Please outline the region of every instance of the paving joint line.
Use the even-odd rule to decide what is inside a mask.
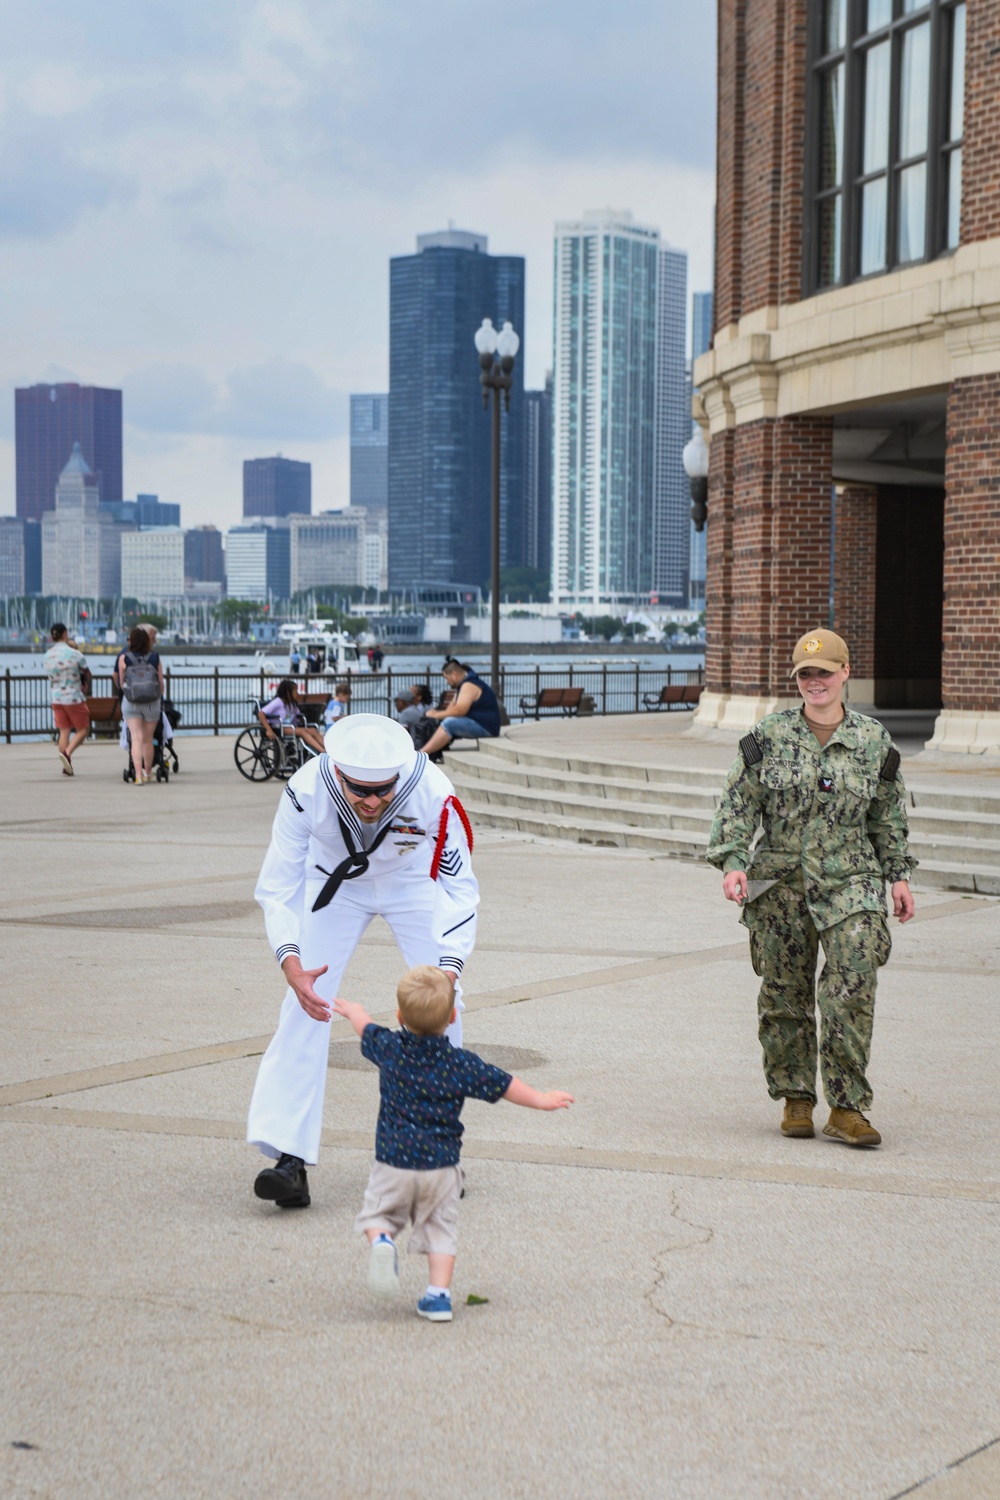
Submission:
[[[525,1142],[464,1139],[463,1156],[467,1159],[507,1162],[515,1165],[544,1166],[749,1183],[759,1185],[801,1187],[927,1199],[992,1204],[1000,1202],[1000,1182],[970,1182],[960,1179],[928,1179],[897,1174],[871,1174],[770,1163],[753,1164],[628,1150],[614,1150],[584,1147],[549,1147]],[[242,1123],[193,1117],[86,1110],[39,1103],[6,1108],[0,1116],[0,1123],[50,1124],[76,1128],[245,1142],[245,1127]],[[370,1152],[374,1149],[372,1133],[324,1129],[320,1140],[326,1149]]]
[[[0,1108],[46,1098],[232,1060],[238,1060],[262,1054],[271,1039],[269,1034],[214,1044],[0,1086]],[[466,998],[466,1013],[586,990],[744,958],[747,952],[747,941],[741,938],[738,942],[584,972],[577,975],[530,982]],[[925,915],[924,921],[957,914],[969,906],[964,899],[939,905]],[[331,1039],[354,1035],[347,1021],[330,1021]],[[392,1023],[394,1012],[382,1012],[378,1018]]]

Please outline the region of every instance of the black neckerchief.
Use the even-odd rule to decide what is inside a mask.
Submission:
[[[386,821],[376,834],[372,844],[366,849],[357,850],[354,845],[351,831],[338,811],[338,820],[344,843],[350,853],[331,873],[317,866],[328,878],[323,888],[312,907],[313,912],[323,909],[328,905],[343,881],[357,878],[368,870],[371,856],[382,842],[390,830],[390,822]]]

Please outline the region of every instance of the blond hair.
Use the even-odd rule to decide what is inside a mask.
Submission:
[[[397,998],[401,1020],[408,1030],[417,1035],[442,1034],[450,1022],[455,1003],[452,985],[442,969],[428,965],[421,965],[413,968],[400,979],[397,989]]]

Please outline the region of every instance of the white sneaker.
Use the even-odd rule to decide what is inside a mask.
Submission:
[[[374,1296],[385,1299],[391,1299],[399,1296],[400,1290],[398,1267],[398,1256],[395,1244],[384,1236],[375,1242],[371,1248],[368,1277],[368,1289]]]

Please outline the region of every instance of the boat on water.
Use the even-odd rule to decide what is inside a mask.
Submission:
[[[282,663],[283,652],[256,651],[254,658],[261,670],[278,672],[291,677],[321,674],[369,673],[370,669],[367,659],[356,642],[344,632],[336,630],[329,621],[312,620],[303,624],[291,623],[281,627],[278,640],[288,652]]]

